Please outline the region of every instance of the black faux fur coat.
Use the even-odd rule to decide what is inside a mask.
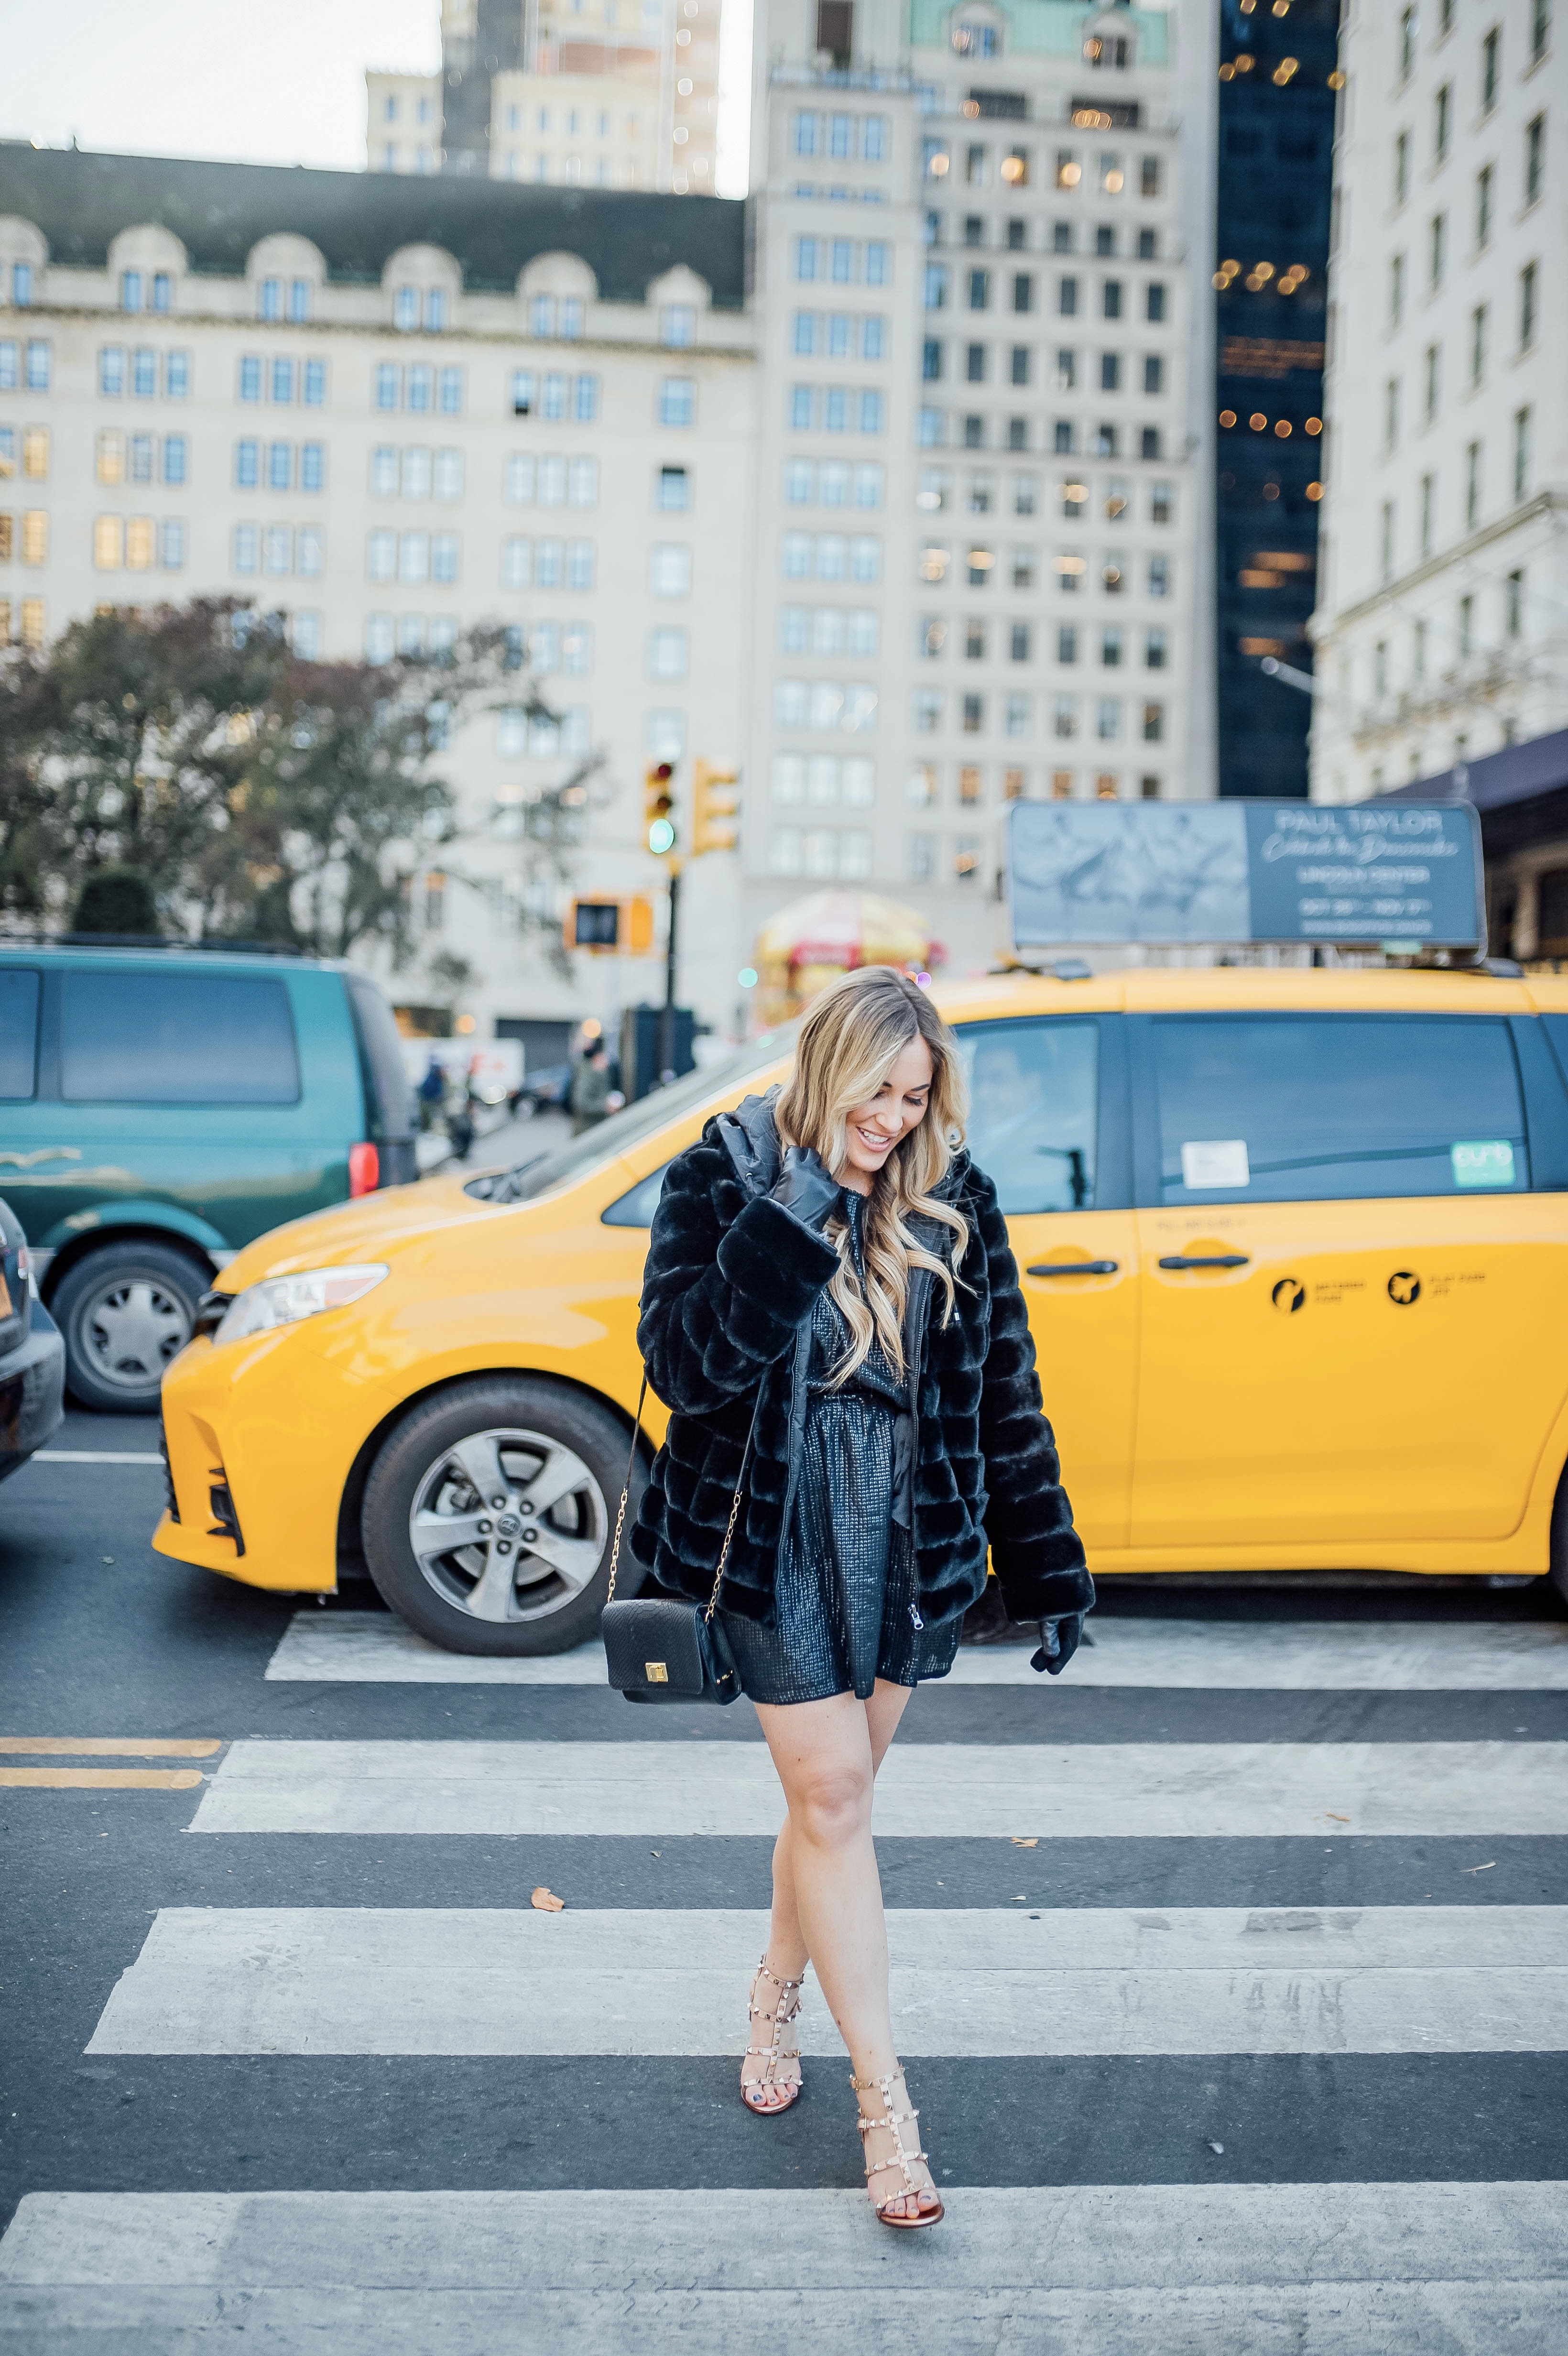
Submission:
[[[770,1094],[716,1119],[670,1166],[651,1231],[637,1336],[652,1386],[672,1412],[632,1530],[632,1552],[659,1587],[705,1601],[710,1592],[754,1407],[757,1411],[752,1453],[720,1600],[726,1608],[765,1623],[772,1618],[775,1558],[792,1505],[806,1400],[807,1339],[814,1302],[838,1266],[835,1248],[767,1198],[781,1159]],[[951,1165],[942,1193],[970,1224],[953,1317],[944,1324],[930,1271],[912,1270],[904,1344],[919,1400],[913,1523],[918,1600],[923,1621],[933,1626],[962,1614],[985,1589],[988,1544],[1009,1617],[1024,1621],[1089,1609],[1094,1596],[1042,1404],[1026,1312],[994,1185],[964,1152]],[[922,1241],[940,1255],[952,1249],[951,1230],[920,1222]]]

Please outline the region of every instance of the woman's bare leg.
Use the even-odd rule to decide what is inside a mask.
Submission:
[[[773,1907],[766,1961],[768,1971],[780,1980],[802,1978],[810,1954],[800,1923],[791,1850],[791,1817],[787,1812],[775,1842],[773,1861]],[[863,1711],[869,1741],[873,1778],[890,1746],[912,1689],[878,1679],[870,1698],[856,1707]],[[793,2084],[798,2082],[798,2067],[791,2072],[786,2083],[775,2090],[756,2085],[764,2069],[760,2056],[754,2063],[749,2059],[742,2066],[742,2083],[756,2088],[755,2098],[763,2107],[782,2107],[787,2101]],[[765,1982],[758,1997],[765,2004],[777,1995]]]
[[[789,1814],[786,1854],[795,1911],[796,1936],[811,1958],[859,2081],[878,2081],[898,2073],[891,2024],[886,1923],[870,1826],[873,1780],[908,1697],[906,1690],[880,1684],[869,1704],[848,1695],[791,1706],[758,1706],[758,1714],[784,1791]],[[891,2131],[868,2138],[869,2160],[885,2159],[894,2146]],[[872,2190],[883,2197],[899,2192],[903,2179],[896,2169],[873,2179]],[[935,2205],[935,2193],[923,2191],[899,2203],[901,2214]]]

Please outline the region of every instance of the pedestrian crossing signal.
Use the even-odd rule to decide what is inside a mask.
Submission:
[[[739,771],[733,766],[721,766],[699,759],[695,764],[692,855],[696,857],[711,851],[732,851],[739,847]]]
[[[674,765],[668,761],[648,766],[645,776],[645,827],[647,848],[656,856],[666,856],[674,850],[677,837],[674,817]]]
[[[652,951],[654,936],[653,905],[645,894],[617,897],[573,897],[569,906],[563,929],[565,948],[600,953],[646,955]]]

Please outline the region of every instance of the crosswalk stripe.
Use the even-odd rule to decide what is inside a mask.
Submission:
[[[983,1837],[1555,1835],[1568,1823],[1568,1743],[1521,1742],[1173,1744],[1077,1746],[894,1745],[878,1778],[874,1826],[890,1837]],[[190,1828],[197,1833],[745,1836],[776,1832],[783,1803],[769,1755],[761,1742],[270,1741],[236,1740],[206,1789]]]
[[[149,2356],[240,2330],[280,2356],[331,2346],[335,2356],[494,2356],[494,2351],[587,2347],[627,2356],[678,2343],[685,2356],[728,2356],[760,2346],[807,2345],[830,2356],[885,2356],[921,2344],[971,2356],[1003,2346],[1071,2350],[1083,2356],[1251,2356],[1285,2348],[1334,2356],[1436,2347],[1478,2356],[1499,2344],[1535,2356],[1559,2346],[1568,2270],[1568,2184],[1422,2182],[954,2190],[944,2226],[912,2246],[874,2228],[863,2193],[846,2190],[32,2193],[0,2246],[0,2331],[27,2330],[31,2347],[111,2329],[117,2356]]]
[[[1568,1691],[1568,1622],[1244,1622],[1118,1619],[1101,1615],[1068,1673],[1073,1687],[1215,1689]],[[273,1681],[600,1687],[606,1683],[603,1650],[598,1643],[537,1658],[491,1658],[449,1653],[429,1643],[390,1613],[295,1612],[269,1661],[264,1676]],[[962,1647],[946,1684],[958,1686],[1040,1685],[1026,1644]]]
[[[1502,1906],[1335,1911],[900,1910],[888,1915],[897,2043],[906,2056],[1112,2055],[1556,2051],[1568,2050],[1568,1908]],[[768,1937],[765,1912],[567,1912],[261,1908],[163,1910],[109,1999],[89,2054],[720,2054],[740,2051],[749,1975]],[[814,1977],[808,1976],[800,2032],[805,2053],[842,2058],[842,2042]]]

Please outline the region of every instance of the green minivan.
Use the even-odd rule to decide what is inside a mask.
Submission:
[[[163,1369],[192,1335],[200,1298],[239,1248],[282,1222],[416,1176],[413,1106],[390,1007],[368,976],[338,964],[261,952],[102,946],[82,942],[38,947],[0,945],[0,1191],[23,1224],[42,1296],[65,1336],[68,1387],[84,1406],[142,1411],[156,1408]]]

